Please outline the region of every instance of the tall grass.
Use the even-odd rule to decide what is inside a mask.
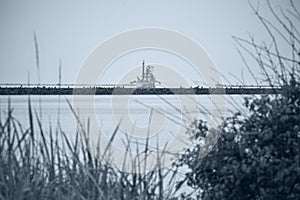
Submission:
[[[33,112],[29,97],[28,104],[29,125],[21,124],[13,115],[13,111],[9,102],[5,118],[1,115],[0,126],[0,200],[9,199],[78,199],[82,200],[87,199],[101,199],[105,200],[114,199],[177,199],[175,189],[176,182],[174,176],[168,176],[173,174],[172,169],[164,169],[158,166],[159,170],[144,173],[143,166],[138,166],[136,170],[131,173],[128,173],[112,168],[108,160],[109,155],[109,151],[105,152],[101,160],[93,157],[84,143],[88,141],[88,130],[78,129],[74,140],[69,139],[67,135],[60,127],[59,122],[56,130],[50,125],[49,130],[46,132],[37,113]],[[117,126],[113,135],[119,130]],[[157,156],[158,160],[161,155],[158,152]],[[28,129],[23,127],[28,125]],[[81,138],[83,134],[86,138]],[[113,136],[110,141],[112,142]]]

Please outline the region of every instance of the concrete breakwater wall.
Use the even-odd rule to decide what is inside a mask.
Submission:
[[[283,92],[283,88],[260,88],[262,87],[254,88],[217,88],[219,87],[211,88],[207,87],[185,88],[120,88],[98,87],[85,87],[75,88],[67,87],[69,88],[47,87],[0,87],[0,95],[195,95],[202,95],[217,94],[221,95],[223,94],[232,95],[263,94],[279,94]]]

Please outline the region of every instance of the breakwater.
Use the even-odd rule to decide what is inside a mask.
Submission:
[[[0,87],[0,95],[209,95],[211,94],[220,95],[224,94],[229,95],[243,95],[266,94],[279,94],[285,91],[281,88],[261,87],[251,88],[245,88],[241,87],[233,88],[207,87],[183,88],[137,88],[99,87],[68,87],[64,88],[54,87]]]

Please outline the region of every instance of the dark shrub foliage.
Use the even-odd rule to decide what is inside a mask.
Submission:
[[[195,145],[189,149],[180,157],[179,166],[187,165],[190,171],[182,182],[187,181],[188,185],[198,190],[199,198],[206,200],[215,199],[239,199],[243,200],[252,199],[268,199],[272,200],[281,199],[300,199],[300,72],[299,51],[300,37],[296,24],[300,23],[300,15],[293,1],[290,1],[291,8],[286,12],[280,9],[277,13],[268,0],[267,5],[275,20],[275,25],[261,16],[257,9],[252,6],[254,12],[264,27],[271,40],[270,47],[264,42],[260,45],[256,43],[252,36],[249,40],[234,38],[237,43],[238,50],[251,75],[255,78],[249,67],[241,50],[256,61],[264,76],[263,80],[272,86],[276,85],[282,88],[282,94],[245,98],[244,105],[247,115],[238,113],[224,120],[223,124],[219,127],[220,135],[212,150],[204,157],[200,156],[210,129],[203,121],[194,122],[194,130],[190,132]],[[287,57],[287,46],[291,51],[291,55]]]
[[[192,151],[181,158],[181,162],[188,165],[192,172],[187,174],[187,182],[190,186],[202,189],[202,199],[209,199],[300,199],[300,90],[300,85],[292,78],[290,84],[286,86],[286,92],[282,95],[274,97],[270,96],[264,96],[261,98],[247,98],[244,103],[250,114],[246,117],[242,117],[239,113],[227,119],[222,127],[222,133],[212,151],[205,158],[196,160],[199,152],[197,151]],[[203,128],[203,123],[200,122],[201,132],[206,132],[208,128]]]

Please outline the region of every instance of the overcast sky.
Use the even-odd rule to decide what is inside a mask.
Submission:
[[[0,70],[0,83],[27,83],[27,75],[30,71],[30,81],[33,83],[37,82],[37,72],[35,62],[35,54],[33,38],[33,31],[36,32],[39,46],[41,77],[41,83],[58,83],[58,64],[61,57],[63,68],[63,83],[74,83],[81,65],[90,52],[98,45],[114,35],[133,29],[145,27],[159,27],[174,30],[184,34],[198,42],[207,52],[221,72],[233,83],[238,82],[228,73],[232,73],[240,77],[243,70],[246,82],[253,83],[235,48],[232,36],[247,37],[248,33],[253,34],[258,41],[266,39],[266,33],[250,8],[248,1],[244,0],[228,0],[224,1],[216,0],[150,0],[112,0],[106,1],[100,0],[94,1],[56,0],[49,1],[37,0],[0,0]],[[159,63],[172,67],[180,73],[184,73],[190,81],[198,77],[193,77],[193,73],[186,69],[190,66],[171,55],[162,52],[152,51],[141,51],[125,56],[113,65],[104,82],[114,82],[120,74],[116,73],[121,66],[130,69],[141,64],[143,58],[150,63]],[[287,1],[274,0],[274,5],[280,5],[285,8],[289,5]],[[266,16],[270,16],[263,2],[259,8]],[[258,73],[257,66],[253,65],[253,71]]]

